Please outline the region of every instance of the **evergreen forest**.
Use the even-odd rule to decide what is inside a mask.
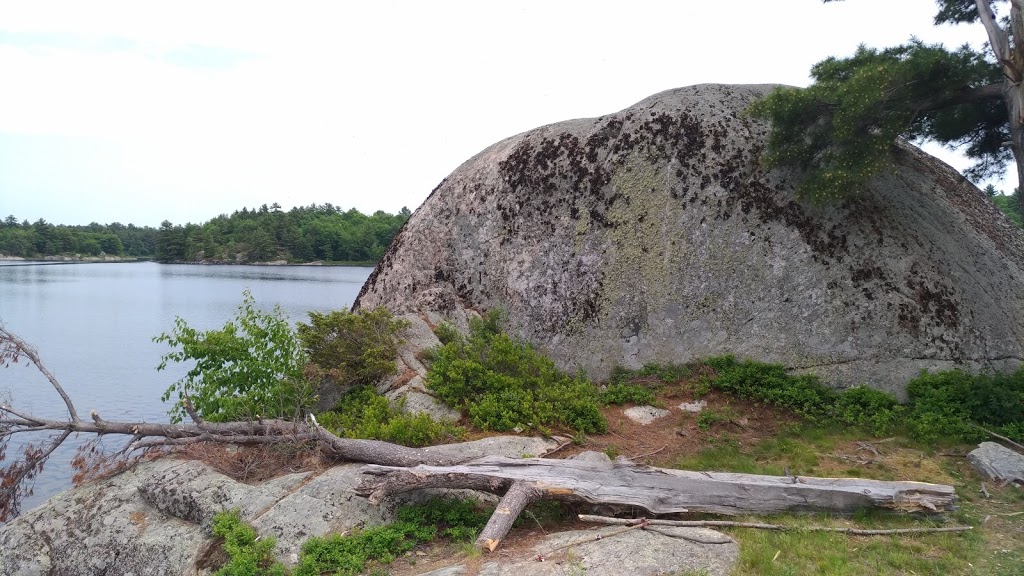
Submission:
[[[334,263],[371,264],[379,260],[395,235],[411,214],[406,207],[394,215],[379,211],[367,216],[354,209],[344,210],[329,203],[282,210],[279,204],[251,209],[244,208],[229,215],[223,214],[204,223],[177,225],[165,220],[159,228],[118,223],[78,226],[53,224],[40,219],[33,223],[10,215],[0,222],[0,255],[33,259],[51,257],[108,257],[152,259],[162,262],[250,263],[277,261],[296,263],[318,261]]]

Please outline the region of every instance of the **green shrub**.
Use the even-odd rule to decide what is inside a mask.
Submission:
[[[710,386],[718,390],[744,398],[789,409],[812,421],[825,423],[834,422],[857,427],[875,435],[882,435],[890,432],[902,422],[906,412],[894,396],[888,393],[862,386],[854,387],[840,392],[823,385],[814,375],[792,375],[787,373],[784,366],[746,360],[741,362],[730,356],[710,358],[705,362],[716,372],[709,380]]]
[[[372,386],[361,386],[349,391],[332,411],[324,412],[317,416],[318,422],[325,428],[339,437],[373,439],[409,446],[425,446],[459,438],[464,435],[464,430],[452,422],[435,420],[426,414],[411,414],[404,411],[403,401],[393,403],[377,393]]]
[[[358,530],[349,535],[334,535],[312,538],[303,545],[295,576],[317,576],[321,574],[352,576],[365,572],[367,562],[374,561],[386,564],[421,543],[444,537],[459,541],[465,541],[474,537],[485,525],[489,515],[476,509],[475,503],[466,500],[436,499],[425,503],[399,507],[397,511],[398,521],[390,524]]]
[[[542,428],[551,425],[558,425],[585,432],[605,432],[606,423],[600,411],[600,399],[598,389],[582,375],[571,377],[559,371],[552,362],[526,343],[515,340],[500,330],[500,313],[492,313],[483,318],[470,321],[470,335],[452,335],[453,339],[435,351],[427,378],[427,385],[444,403],[467,412],[474,425],[483,429],[502,431]]]
[[[443,498],[435,498],[420,504],[407,505],[399,507],[397,511],[398,519],[403,522],[408,522],[420,526],[436,528],[436,536],[448,538],[457,541],[468,541],[473,539],[486,524],[490,516],[488,511],[481,510],[477,502],[467,499]]]
[[[176,395],[177,401],[169,412],[172,422],[179,423],[187,416],[182,400],[187,396],[199,415],[210,421],[232,421],[263,417],[296,417],[312,400],[312,388],[302,379],[306,357],[286,316],[277,306],[270,314],[259,310],[250,292],[246,290],[234,320],[228,322],[219,330],[200,331],[193,328],[181,317],[176,317],[174,331],[154,337],[153,342],[169,344],[174,350],[162,356],[157,371],[165,369],[169,362],[195,362],[193,366],[182,379],[172,384],[162,396],[164,402]]]
[[[843,391],[839,394],[833,410],[833,417],[840,423],[858,427],[877,436],[881,436],[889,433],[902,424],[906,414],[906,408],[900,405],[897,399],[891,394],[864,386],[857,386]]]
[[[310,324],[298,323],[298,336],[303,348],[315,367],[314,374],[318,377],[329,377],[338,385],[343,387],[374,383],[395,373],[396,367],[395,361],[404,331],[408,326],[407,322],[397,319],[385,307],[369,311],[351,312],[347,310],[333,311],[329,313],[309,312]]]
[[[749,361],[740,362],[730,356],[710,358],[705,363],[715,370],[710,385],[715,389],[749,399],[788,408],[814,421],[854,426],[877,435],[887,434],[903,426],[915,439],[928,442],[942,439],[974,442],[987,436],[978,427],[983,427],[1018,440],[1024,439],[1024,367],[1010,374],[970,374],[957,370],[922,374],[907,384],[909,404],[904,406],[891,394],[862,386],[850,388],[840,392],[822,385],[813,375],[788,375],[783,366]]]
[[[249,525],[242,522],[237,510],[221,512],[215,515],[212,524],[213,536],[223,538],[223,548],[229,557],[228,563],[216,572],[216,576],[250,576],[285,575],[285,570],[282,564],[274,562],[273,551],[276,541],[273,537],[258,539],[255,530]]]
[[[712,382],[713,388],[739,397],[787,408],[811,420],[819,420],[828,416],[837,395],[836,391],[823,385],[812,375],[789,375],[783,365],[755,362],[747,360],[740,362],[731,356],[709,358],[705,363],[715,370]]]
[[[612,404],[619,405],[628,403],[643,404],[652,404],[655,400],[655,396],[654,392],[636,384],[622,383],[617,384],[610,384],[600,393],[600,402],[605,405]]]
[[[968,441],[980,440],[986,436],[977,426],[1000,432],[1019,441],[1024,438],[1024,367],[1010,374],[984,374],[972,375],[959,370],[922,374],[908,383],[907,390],[910,401],[910,412],[908,424],[914,437],[923,441],[947,438]]]

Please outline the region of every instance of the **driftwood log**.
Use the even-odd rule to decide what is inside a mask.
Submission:
[[[518,459],[490,457],[455,466],[430,466],[400,467],[368,465],[361,469],[363,477],[355,492],[375,504],[394,494],[428,488],[456,488],[480,490],[503,496],[494,514],[476,542],[478,547],[492,551],[497,548],[519,514],[531,502],[543,499],[641,509],[652,515],[698,512],[730,515],[796,512],[815,512],[852,513],[863,508],[878,508],[902,512],[939,513],[952,510],[957,496],[951,486],[912,482],[893,482],[848,478],[827,478],[684,471],[641,466],[621,458],[612,463],[534,458]]]

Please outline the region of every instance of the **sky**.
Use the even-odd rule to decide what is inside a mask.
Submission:
[[[810,66],[826,57],[850,55],[860,43],[880,47],[906,42],[911,36],[952,46],[986,41],[981,25],[933,26],[934,0],[861,0],[824,4],[817,0],[734,0],[730,2],[561,0],[498,2],[465,1],[206,1],[147,2],[0,0],[0,215],[62,224],[203,222],[225,212],[277,202],[284,207],[327,203],[368,213],[417,207],[446,175],[482,149],[506,137],[555,121],[613,113],[662,90],[700,83],[781,83],[806,87]],[[960,156],[928,147],[959,169],[968,165]]]

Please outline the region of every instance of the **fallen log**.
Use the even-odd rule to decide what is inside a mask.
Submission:
[[[543,499],[598,505],[640,508],[652,515],[698,512],[730,515],[796,512],[826,512],[848,514],[864,508],[877,508],[912,513],[939,513],[953,510],[957,495],[951,486],[902,481],[891,482],[852,478],[827,478],[684,471],[642,466],[621,458],[612,463],[534,458],[520,459],[488,457],[459,465],[442,467],[421,465],[407,468],[367,464],[361,470],[363,477],[355,492],[375,505],[390,495],[427,488],[456,488],[480,490],[505,496],[476,543],[478,547],[494,551],[522,509],[531,502]]]

